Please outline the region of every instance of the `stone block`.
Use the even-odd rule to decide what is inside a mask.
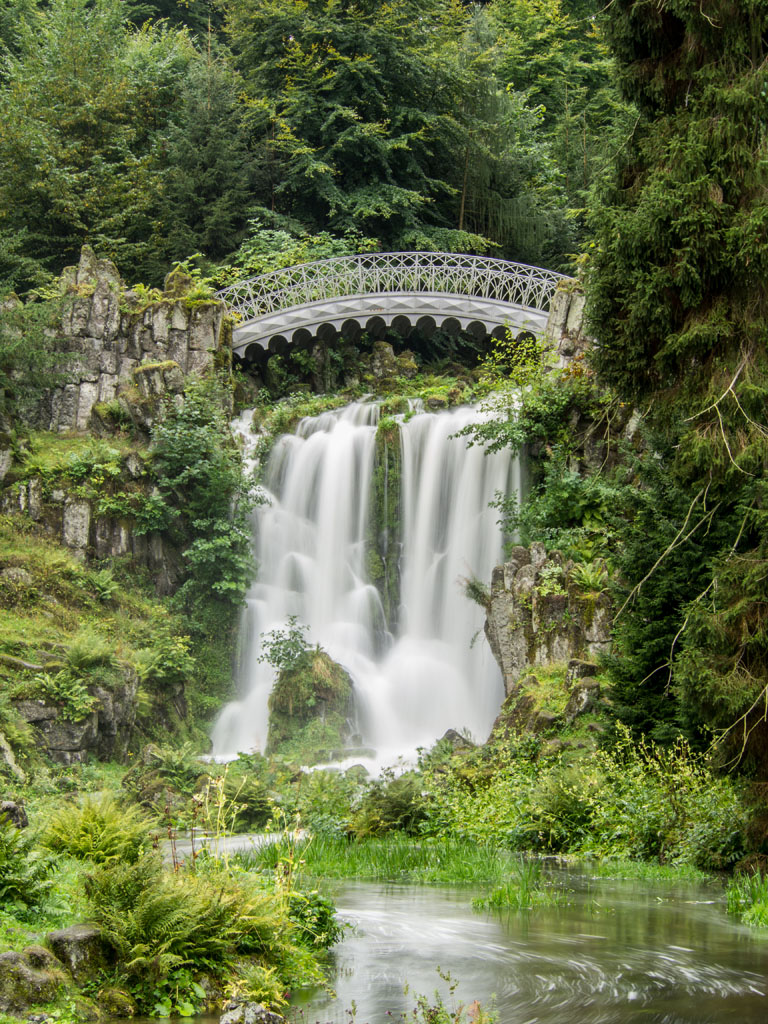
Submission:
[[[568,310],[565,328],[569,334],[580,334],[583,328],[584,312],[586,296],[578,291],[572,294]]]
[[[188,337],[186,332],[173,330],[169,332],[169,337],[167,345],[167,358],[175,361],[183,372],[186,372],[188,368]]]
[[[73,300],[69,316],[64,319],[64,327],[66,332],[73,336],[85,336],[88,332],[88,326],[91,310],[91,306],[90,299],[85,297],[78,297]]]
[[[190,312],[182,302],[175,302],[172,307],[171,311],[170,330],[175,331],[187,332],[189,326]]]
[[[211,306],[193,311],[189,328],[189,349],[194,350],[202,350],[215,349],[217,341],[216,330],[216,315],[218,311],[216,307]]]
[[[13,454],[11,449],[0,449],[0,484],[2,483],[10,468],[13,460]]]
[[[154,339],[156,343],[165,345],[168,340],[169,326],[169,307],[163,303],[148,310],[149,316],[148,324],[145,316],[145,324],[150,327]]]
[[[91,307],[87,327],[89,335],[99,338],[103,342],[112,341],[118,334],[120,323],[119,300],[119,286],[115,287],[114,283],[106,279],[100,279],[91,298]]]
[[[212,364],[213,358],[211,353],[206,350],[196,350],[190,349],[188,353],[187,366],[187,373],[200,373],[206,369]]]
[[[52,756],[57,752],[85,752],[95,747],[98,739],[98,714],[94,711],[79,722],[70,722],[60,718],[45,722],[40,728],[49,751]]]
[[[80,384],[78,401],[76,425],[78,430],[83,431],[87,429],[92,409],[94,405],[99,400],[99,384],[96,382],[84,382]]]
[[[114,400],[119,382],[119,378],[115,375],[105,373],[99,378],[98,389],[98,401],[102,403],[109,402]]]
[[[47,704],[41,700],[21,700],[13,702],[15,710],[30,724],[35,725],[46,722],[52,721],[57,717],[58,711],[56,707]]]
[[[88,545],[91,515],[89,503],[72,499],[66,499],[64,508],[62,528],[62,543],[75,552],[84,553]]]
[[[43,495],[42,483],[40,478],[34,478],[29,482],[28,489],[28,512],[33,521],[38,521],[42,515]]]
[[[99,353],[99,370],[101,374],[107,374],[116,375],[118,371],[118,353],[115,351],[101,350]]]
[[[76,429],[78,404],[79,398],[79,385],[69,384],[63,387],[60,391],[60,400],[55,429],[60,432],[64,432]]]

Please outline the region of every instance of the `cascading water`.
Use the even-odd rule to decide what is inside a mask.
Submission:
[[[520,490],[520,466],[503,453],[488,455],[453,435],[480,415],[468,407],[437,414],[416,413],[399,423],[399,547],[384,553],[390,560],[399,556],[400,602],[395,614],[389,614],[367,572],[379,407],[371,403],[359,403],[300,423],[295,434],[282,436],[273,448],[262,482],[268,502],[254,512],[258,577],[248,593],[241,640],[240,699],[224,708],[213,732],[214,756],[224,757],[265,747],[268,727],[268,696],[276,674],[270,665],[259,660],[263,633],[285,626],[291,614],[309,626],[309,641],[319,644],[350,673],[354,686],[359,730],[366,745],[375,748],[377,763],[389,763],[435,741],[448,729],[467,730],[478,740],[486,737],[503,696],[498,669],[484,641],[472,644],[483,623],[483,611],[466,598],[460,579],[473,576],[485,581],[500,558],[502,541],[495,514],[487,505],[497,491]]]

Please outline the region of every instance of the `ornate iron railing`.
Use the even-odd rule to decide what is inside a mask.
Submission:
[[[379,293],[438,293],[478,297],[547,312],[555,289],[564,276],[545,269],[488,257],[434,252],[396,252],[392,253],[374,253],[340,257],[293,266],[236,283],[218,292],[218,296],[243,324],[285,310],[328,299]]]

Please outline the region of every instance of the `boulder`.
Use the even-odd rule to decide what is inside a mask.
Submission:
[[[230,1000],[224,1007],[224,1011],[220,1018],[219,1024],[285,1024],[285,1018],[280,1015],[269,1010],[261,1003]]]
[[[33,965],[24,953],[10,951],[0,954],[0,1011],[4,1013],[17,1014],[22,1013],[31,1006],[53,1000],[64,977],[62,973],[38,968]]]
[[[77,924],[65,929],[47,934],[47,941],[56,956],[67,967],[78,984],[93,978],[102,970],[109,966],[111,957],[109,948],[103,939],[99,928],[88,924]]]
[[[475,748],[476,744],[471,740],[464,736],[454,729],[450,728],[441,736],[441,741],[446,741],[450,743],[454,750],[467,750]]]
[[[593,678],[587,677],[582,679],[574,685],[564,712],[565,721],[570,724],[579,716],[592,709],[600,698],[600,687],[598,681]]]
[[[130,1018],[135,1016],[137,1011],[136,1003],[129,993],[117,987],[105,987],[100,990],[98,996],[98,1003],[101,1010],[110,1017],[117,1018]]]
[[[22,829],[27,827],[29,823],[27,814],[23,805],[11,800],[4,800],[0,802],[0,825],[7,823],[13,824],[18,829]]]
[[[599,667],[597,664],[584,660],[574,658],[569,661],[566,676],[566,687],[571,688],[576,681],[584,677],[594,677],[599,671]]]

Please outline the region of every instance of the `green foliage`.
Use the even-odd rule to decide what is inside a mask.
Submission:
[[[565,894],[549,886],[545,887],[542,883],[540,861],[520,858],[514,866],[511,876],[500,886],[496,888],[486,897],[473,898],[473,905],[478,909],[502,909],[529,910],[539,906],[550,906],[563,902]]]
[[[278,671],[295,669],[302,656],[308,651],[306,636],[309,627],[303,624],[298,626],[298,617],[292,614],[287,621],[286,629],[275,629],[261,636],[261,652],[258,657],[258,661],[268,663]]]
[[[159,495],[153,529],[163,528],[183,548],[187,566],[186,578],[177,595],[178,603],[199,618],[218,602],[226,615],[240,605],[253,569],[247,516],[253,504],[242,468],[242,460],[229,432],[226,414],[227,395],[225,385],[213,377],[188,382],[183,404],[168,403],[161,421],[153,428],[151,469]]]
[[[32,838],[5,820],[4,815],[0,820],[0,900],[4,909],[23,917],[42,906],[49,896],[53,881],[51,877],[54,867],[53,859],[35,850]]]
[[[757,928],[768,928],[768,877],[756,869],[750,872],[738,871],[728,882],[726,891],[727,905],[728,912],[741,918],[744,923]]]
[[[47,824],[43,836],[43,843],[47,848],[56,852],[63,852],[78,859],[91,861],[96,864],[135,863],[149,843],[150,822],[138,808],[125,806],[108,793],[99,799],[86,795],[79,804],[69,804],[54,812]]]
[[[512,849],[578,852],[692,865],[707,870],[731,867],[743,853],[747,814],[732,781],[714,775],[705,760],[679,741],[668,749],[642,743],[637,746],[622,732],[614,748],[585,755],[576,766],[558,758],[533,760],[520,742],[511,752],[505,748],[476,754],[426,771],[425,786],[429,794],[427,830],[432,833],[506,845]]]
[[[410,772],[397,776],[385,772],[380,779],[375,780],[363,797],[359,808],[352,817],[351,828],[357,838],[384,835],[395,830],[409,835],[417,834],[427,817],[420,776]]]
[[[117,953],[121,977],[131,988],[143,1009],[158,1013],[169,997],[178,1002],[171,990],[174,977],[185,982],[184,999],[194,1006],[199,1002],[193,980],[202,972],[232,978],[238,988],[236,960],[253,966],[240,984],[269,993],[294,985],[318,983],[322,979],[316,961],[299,940],[284,895],[266,890],[258,878],[243,872],[230,872],[215,858],[198,858],[196,874],[186,869],[175,872],[164,870],[158,856],[146,855],[134,863],[101,867],[87,879],[86,888],[92,915]]]
[[[61,303],[54,301],[31,301],[23,305],[4,293],[17,283],[13,276],[4,278],[2,262],[0,262],[0,415],[12,415],[26,418],[34,415],[36,403],[40,400],[45,389],[61,380],[61,365],[55,354],[54,341],[50,329],[60,311]],[[2,250],[0,246],[0,261],[2,261]]]
[[[98,703],[97,698],[90,694],[87,683],[77,676],[65,670],[61,670],[53,675],[46,673],[36,673],[32,681],[32,686],[46,700],[53,702],[59,706],[62,718],[74,722],[81,721],[91,714]]]

